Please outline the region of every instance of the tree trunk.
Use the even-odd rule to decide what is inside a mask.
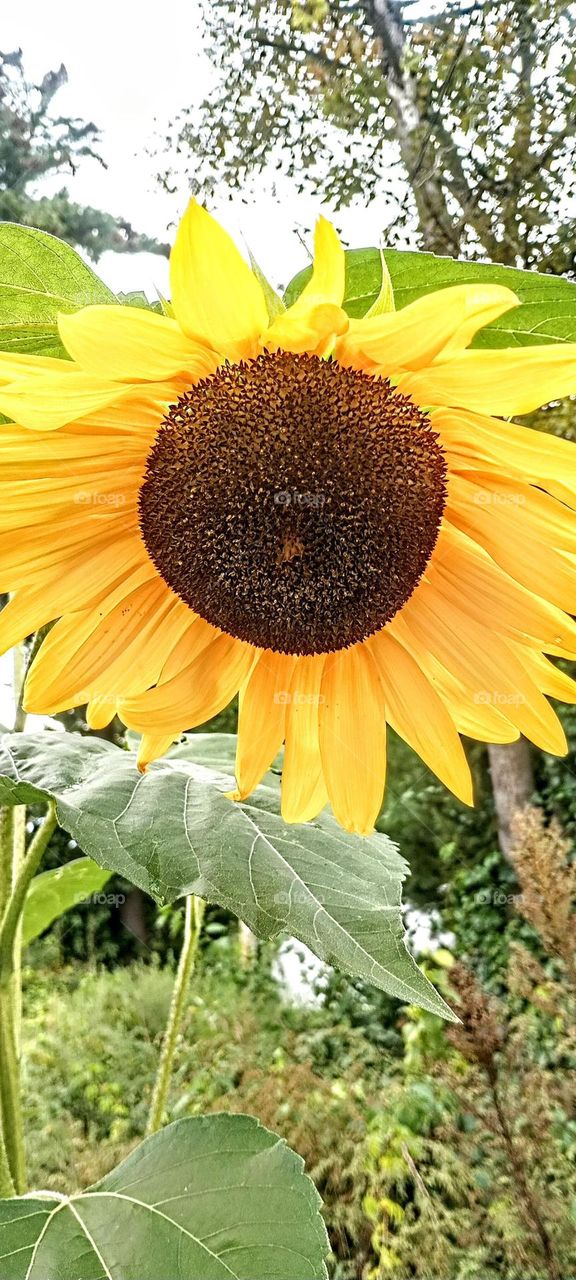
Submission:
[[[507,856],[513,843],[512,825],[515,815],[530,803],[534,788],[534,781],[531,748],[529,744],[523,737],[516,742],[508,744],[492,744],[488,746],[489,764],[498,829],[498,837],[500,848]]]
[[[404,71],[405,35],[399,6],[393,7],[388,0],[369,0],[366,9],[368,18],[383,48],[382,71],[387,85],[400,153],[415,200],[421,231],[426,248],[431,252],[457,254],[459,244],[459,233],[448,210],[441,181],[427,160],[423,164],[427,123],[421,116],[418,104],[416,84],[412,75]]]

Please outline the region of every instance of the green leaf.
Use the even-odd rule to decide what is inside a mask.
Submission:
[[[59,312],[71,313],[89,304],[115,303],[116,297],[70,246],[47,233],[13,223],[0,223],[0,349],[9,352],[66,357],[66,352],[59,338],[56,321]]]
[[[309,946],[321,959],[402,999],[453,1020],[453,1015],[406,950],[401,913],[401,886],[409,868],[389,839],[379,832],[368,838],[346,834],[327,813],[311,824],[286,825],[278,814],[277,786],[260,786],[248,802],[237,804],[226,798],[233,779],[214,765],[214,758],[227,769],[229,741],[219,747],[216,734],[204,735],[200,749],[206,756],[208,735],[215,741],[209,768],[194,762],[194,734],[171,756],[151,766],[144,776],[137,773],[135,756],[101,740],[49,732],[38,735],[11,734],[0,739],[0,804],[36,803],[43,797],[55,798],[59,823],[99,865],[118,872],[163,903],[193,893],[234,912],[262,939],[287,931]]]
[[[505,347],[546,343],[576,341],[576,284],[561,277],[490,264],[460,261],[425,253],[407,252],[389,249],[383,255],[391,277],[397,310],[430,292],[454,285],[478,282],[504,285],[517,294],[522,304],[481,330],[471,345],[475,347]],[[347,251],[346,256],[346,285],[344,307],[351,317],[363,317],[375,303],[380,292],[382,277],[380,250],[371,248]],[[310,278],[311,268],[306,268],[295,276],[286,289],[285,301],[288,306],[296,299]]]
[[[237,738],[235,733],[226,733],[207,732],[185,734],[170,750],[167,756],[171,759],[184,759],[234,777]]]
[[[49,927],[52,922],[74,906],[87,899],[92,894],[101,890],[111,875],[110,871],[99,866],[89,858],[83,857],[71,861],[60,867],[40,873],[33,878],[27,896],[23,916],[23,944],[27,945]]]
[[[181,1119],[144,1141],[121,1164],[88,1190],[69,1197],[51,1191],[0,1201],[1,1280],[134,1280],[279,1280],[325,1280],[328,1240],[320,1212],[320,1197],[304,1170],[302,1159],[250,1116],[222,1114]]]
[[[162,313],[162,305],[160,301],[150,302],[143,290],[135,290],[128,292],[119,292],[116,299],[120,304],[137,308],[151,310]]]
[[[268,313],[270,323],[272,323],[277,316],[283,313],[286,309],[285,304],[267,279],[251,251],[249,251],[250,262],[252,270],[258,281],[262,289]]]

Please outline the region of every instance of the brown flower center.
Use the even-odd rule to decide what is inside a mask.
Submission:
[[[182,396],[168,411],[149,456],[139,504],[141,530],[149,555],[165,582],[196,612],[216,627],[256,646],[287,653],[308,654],[338,650],[370,636],[392,618],[412,594],[434,550],[445,501],[445,460],[426,414],[384,380],[311,356],[278,352],[239,365],[226,365]]]

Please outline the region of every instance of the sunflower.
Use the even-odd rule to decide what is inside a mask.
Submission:
[[[87,702],[89,724],[100,728],[116,714],[141,736],[139,768],[164,754],[181,732],[208,721],[240,693],[236,797],[248,796],[285,742],[281,809],[287,822],[312,820],[328,801],[343,828],[364,834],[372,829],[384,795],[387,722],[463,802],[472,803],[470,774],[459,734],[506,744],[524,735],[547,752],[566,751],[564,732],[545,695],[575,702],[576,685],[544,655],[575,656],[576,484],[575,445],[502,420],[576,391],[576,346],[567,344],[492,350],[468,349],[475,332],[519,303],[507,287],[472,284],[433,291],[397,312],[378,306],[363,320],[349,319],[344,310],[344,254],[334,230],[323,218],[317,224],[312,277],[293,306],[281,310],[217,221],[193,200],[179,227],[172,253],[170,314],[123,306],[93,306],[59,317],[59,332],[70,359],[5,354],[0,357],[0,410],[11,419],[2,429],[0,589],[13,594],[0,620],[2,650],[54,621],[28,673],[25,705],[29,711],[51,715]]]

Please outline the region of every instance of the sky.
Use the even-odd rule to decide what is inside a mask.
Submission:
[[[128,219],[139,230],[166,240],[188,199],[186,183],[171,197],[154,182],[155,163],[146,152],[166,131],[165,126],[186,103],[200,102],[209,90],[212,71],[203,49],[199,0],[163,0],[158,9],[128,0],[100,0],[88,27],[81,19],[85,8],[74,0],[60,0],[56,9],[42,0],[24,0],[23,6],[5,6],[0,23],[0,49],[23,48],[27,78],[35,80],[64,61],[69,79],[54,101],[57,111],[95,121],[102,131],[101,152],[109,168],[105,170],[95,162],[86,161],[66,183],[74,200],[91,204]],[[285,184],[280,205],[266,191],[266,176],[255,199],[247,206],[238,199],[214,208],[226,222],[228,229],[248,242],[274,284],[284,284],[307,260],[295,229],[312,225],[321,207],[312,194],[303,198]],[[150,297],[167,292],[167,262],[154,255],[121,255],[109,253],[101,258],[97,271],[115,291],[144,288]],[[380,219],[376,203],[337,213],[337,221],[348,244],[379,244]],[[442,7],[441,0],[426,0],[421,9],[428,12]],[[53,189],[63,186],[64,179],[58,178]]]
[[[189,198],[185,181],[175,195],[169,196],[154,182],[155,162],[146,152],[166,132],[163,128],[186,103],[200,102],[211,86],[211,67],[203,52],[199,0],[162,0],[161,14],[125,0],[100,0],[97,19],[87,30],[82,21],[83,6],[61,0],[56,12],[42,0],[27,0],[22,9],[12,5],[0,21],[0,47],[4,50],[22,47],[27,77],[35,80],[64,61],[69,81],[59,92],[54,104],[58,111],[94,121],[102,130],[101,152],[109,168],[105,170],[95,162],[86,161],[75,176],[65,180],[73,198],[129,219],[137,229],[165,240]],[[229,229],[256,249],[262,266],[278,283],[287,281],[307,260],[294,228],[311,225],[320,207],[312,196],[306,198],[286,192],[281,205],[265,193],[266,179],[262,180],[262,193],[248,206],[238,200],[221,205]],[[114,289],[144,288],[150,296],[167,292],[167,263],[154,255],[117,255],[110,253],[101,258],[97,270]],[[378,243],[378,211],[358,209],[337,218],[348,236],[358,243]],[[56,179],[54,189],[63,186],[64,178]]]

